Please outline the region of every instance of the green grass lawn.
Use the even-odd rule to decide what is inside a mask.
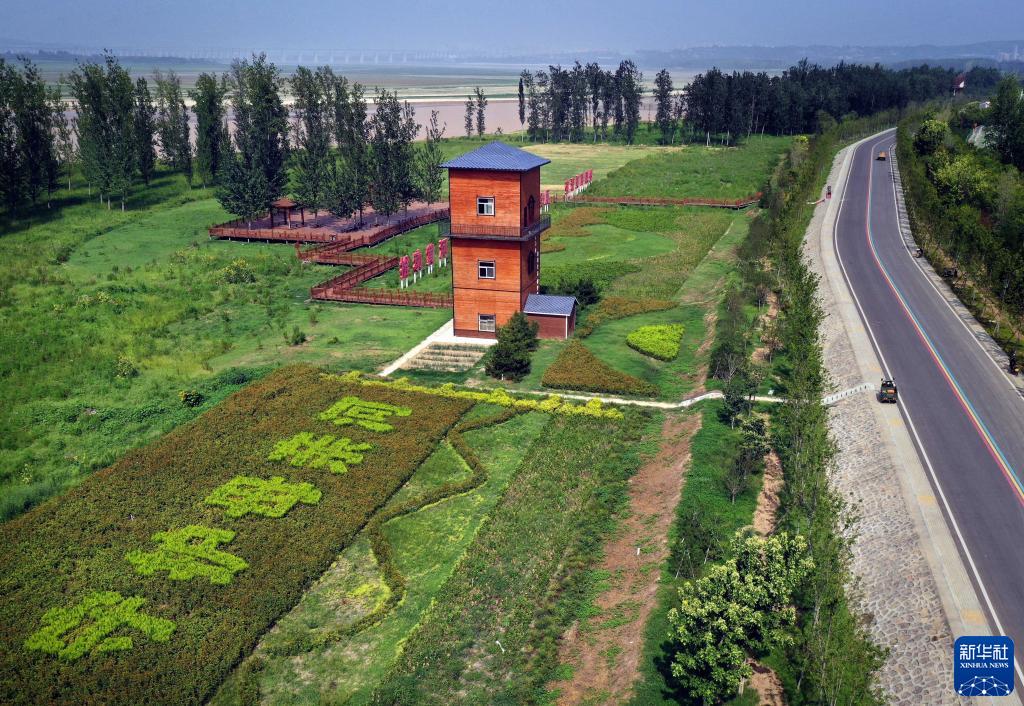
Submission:
[[[386,597],[387,588],[382,581],[366,538],[361,538],[342,554],[336,563],[264,640],[255,654],[266,662],[260,678],[260,696],[277,704],[313,704],[326,702],[363,703],[397,659],[396,649],[403,644],[419,621],[519,469],[522,459],[549,421],[547,415],[532,413],[516,417],[501,425],[467,433],[467,440],[486,466],[489,474],[484,484],[466,494],[450,498],[389,523],[385,529],[399,569],[407,579],[407,594],[402,603],[379,623],[354,636],[292,656],[275,656],[274,651],[294,639],[306,640],[326,629],[346,625],[365,614]],[[393,504],[413,498],[443,484],[467,476],[470,470],[449,445],[441,445],[389,503]],[[234,703],[230,682],[214,704]]]
[[[292,246],[209,240],[205,228],[228,217],[208,192],[188,188],[177,178],[164,175],[124,212],[106,209],[74,192],[67,203],[49,217],[11,226],[0,242],[0,279],[4,284],[0,317],[8,344],[3,346],[0,388],[6,403],[0,413],[0,518],[7,518],[111,462],[127,450],[170,430],[236,388],[218,374],[236,366],[252,371],[247,376],[291,362],[310,362],[342,369],[371,370],[396,358],[451,317],[445,310],[309,303],[309,287],[341,271],[334,267],[301,265]],[[254,282],[225,282],[224,268],[241,258]],[[177,392],[194,388],[202,391],[209,404],[194,409],[182,406]],[[298,329],[307,341],[291,346],[284,337]],[[409,236],[410,241],[428,233],[430,226]],[[443,284],[443,278],[426,279],[423,285]]]
[[[760,190],[790,144],[791,137],[758,136],[749,138],[739,147],[729,148],[689,145],[681,150],[673,151],[665,150],[641,160],[631,162],[610,173],[607,178],[595,183],[587,193],[596,196],[670,197],[675,198],[698,197],[725,199],[743,198]]]

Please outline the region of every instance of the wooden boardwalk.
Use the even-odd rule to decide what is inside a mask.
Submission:
[[[282,225],[271,227],[269,215],[253,220],[250,228],[246,221],[236,220],[209,228],[209,237],[214,238],[235,240],[328,245],[347,250],[370,246],[394,236],[425,224],[448,218],[449,208],[447,202],[413,202],[407,211],[393,215],[387,221],[378,222],[381,217],[370,209],[365,212],[362,226],[357,218],[341,219],[329,214],[323,214],[307,221],[306,225],[297,227]]]

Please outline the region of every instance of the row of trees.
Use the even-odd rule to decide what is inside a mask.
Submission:
[[[0,198],[7,209],[12,210],[25,203],[35,203],[44,192],[49,205],[49,196],[57,187],[65,154],[64,145],[72,145],[58,90],[48,89],[36,67],[26,60],[20,70],[0,58]]]
[[[275,65],[259,54],[250,61],[235,61],[227,84],[232,87],[231,106],[234,117],[233,151],[218,195],[226,210],[248,221],[265,211],[273,200],[288,190],[307,208],[348,218],[358,211],[361,220],[366,206],[372,204],[376,212],[388,218],[416,198],[438,200],[443,183],[441,140],[445,131],[433,110],[423,146],[417,151],[412,144],[420,129],[412,106],[399,100],[396,92],[380,91],[375,96],[376,109],[370,117],[364,87],[334,73],[328,65],[313,69],[299,67],[289,82],[294,102],[291,122],[282,98],[286,82]]]
[[[439,200],[443,183],[441,142],[445,129],[433,111],[423,146],[417,151],[412,144],[420,129],[411,105],[399,101],[395,92],[381,91],[376,95],[376,111],[370,117],[363,87],[326,68],[299,67],[289,82],[264,55],[233,63],[228,74],[201,73],[188,96],[194,105],[188,110],[180,79],[173,73],[154,73],[154,91],[145,77],[135,78],[110,54],[103,61],[81,63],[57,88],[48,88],[34,64],[25,60],[20,70],[0,60],[0,199],[9,210],[36,202],[40,195],[52,193],[64,173],[71,189],[71,175],[77,166],[90,188],[110,207],[112,197],[119,198],[123,209],[133,184],[151,182],[159,159],[191,183],[196,175],[204,186],[219,184],[218,197],[228,212],[250,221],[287,190],[313,211],[327,210],[346,218],[370,205],[387,217],[416,198]],[[478,90],[478,130],[483,133],[486,97]],[[295,99],[292,115],[281,97],[287,87]],[[65,85],[73,102],[67,107],[61,95]]]
[[[923,66],[894,71],[879,65],[870,66],[844,63],[828,68],[809,63],[805,60],[777,76],[746,71],[726,74],[716,68],[695,77],[686,89],[679,108],[664,113],[686,118],[686,127],[692,136],[701,135],[708,140],[717,135],[728,144],[751,134],[764,133],[780,135],[823,131],[836,121],[850,115],[865,116],[893,108],[902,109],[911,103],[951,94],[955,72],[946,68]],[[999,75],[996,70],[977,68],[967,73],[967,84],[973,90],[982,90],[995,85]]]
[[[1024,179],[1014,165],[1013,127],[986,132],[988,149],[977,149],[968,144],[948,123],[932,113],[909,117],[900,124],[897,143],[906,194],[910,203],[912,222],[930,256],[937,246],[971,281],[992,293],[1002,309],[1019,319],[1024,317]],[[996,98],[990,109],[990,117],[1001,111],[1000,120],[1009,112]],[[1005,100],[1009,85],[1019,95],[1015,80],[1007,79],[997,93]],[[973,293],[965,291],[965,302],[975,304]],[[997,338],[1006,330],[996,329]]]
[[[549,66],[548,71],[523,71],[520,76],[518,94],[519,120],[532,141],[584,141],[587,127],[591,128],[593,141],[608,139],[608,129],[611,122],[613,136],[631,144],[634,140],[640,123],[643,94],[643,75],[633,61],[622,61],[615,71],[604,70],[596,63],[588,63],[585,67],[578,62],[570,69],[564,69],[560,66]]]

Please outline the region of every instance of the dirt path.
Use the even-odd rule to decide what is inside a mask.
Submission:
[[[762,487],[757,500],[753,524],[755,531],[764,535],[769,534],[774,530],[776,522],[776,512],[779,506],[779,494],[784,481],[780,460],[774,450],[765,456],[765,468]]]
[[[595,601],[598,614],[575,625],[564,635],[560,649],[560,661],[573,665],[573,678],[549,685],[560,692],[557,704],[618,704],[626,700],[638,676],[643,643],[643,628],[653,607],[662,567],[669,553],[667,536],[682,490],[690,458],[690,442],[702,423],[699,413],[682,416],[674,415],[666,419],[662,432],[662,444],[657,454],[630,480],[629,513],[605,546],[605,557],[600,567],[608,575],[607,586]]]

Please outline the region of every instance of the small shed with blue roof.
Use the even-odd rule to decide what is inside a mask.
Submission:
[[[576,316],[578,306],[575,297],[556,295],[530,294],[527,298],[523,310],[529,320],[538,324],[538,334],[539,338],[558,339],[568,339],[573,333],[575,328]]]

